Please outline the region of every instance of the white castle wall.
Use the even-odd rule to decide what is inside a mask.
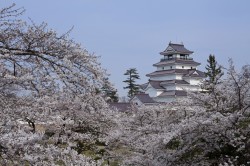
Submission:
[[[201,83],[201,79],[189,78],[185,78],[184,80],[188,82],[189,83],[191,84],[189,85],[200,85]]]
[[[160,81],[165,80],[173,80],[177,79],[178,80],[182,80],[182,75],[178,75],[173,74],[165,76],[164,75],[155,77],[150,77],[150,80]]]
[[[157,71],[167,70],[174,69],[194,69],[198,66],[190,65],[167,65],[165,66],[159,66],[157,67]]]
[[[150,86],[151,87],[148,87],[145,91],[145,93],[149,94],[150,97],[155,97],[160,95],[163,91],[161,90],[157,90]]]

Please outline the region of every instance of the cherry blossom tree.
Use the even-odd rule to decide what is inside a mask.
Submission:
[[[215,84],[211,84],[209,91],[203,92],[190,93],[189,98],[172,103],[147,106],[133,106],[126,112],[119,112],[108,107],[101,89],[107,82],[107,76],[98,62],[98,57],[91,54],[79,44],[69,38],[69,32],[62,35],[48,28],[46,22],[38,25],[31,21],[31,24],[18,19],[25,9],[12,6],[0,9],[0,142],[0,165],[105,165],[114,161],[118,164],[129,165],[155,166],[162,165],[246,165],[250,163],[250,134],[250,66],[246,65],[242,67],[241,71],[237,71],[234,66],[232,60],[229,61],[229,68],[225,69],[226,76],[218,77],[219,81]],[[92,154],[87,156],[87,152]]]
[[[100,165],[102,161],[97,162],[92,158],[88,158],[83,155],[84,149],[81,144],[94,144],[101,141],[107,131],[113,124],[112,118],[114,114],[109,111],[106,103],[100,90],[103,87],[106,76],[105,72],[101,67],[98,61],[98,57],[90,53],[79,44],[69,38],[69,32],[62,35],[57,34],[54,30],[48,28],[46,22],[38,25],[33,22],[30,24],[17,18],[25,11],[21,8],[16,8],[14,3],[12,6],[0,9],[0,107],[1,109],[0,114],[1,118],[0,123],[0,165],[51,165],[56,164],[71,165]]]
[[[110,145],[114,145],[124,150],[117,153],[115,150],[118,160],[120,157],[124,165],[141,165],[145,166],[152,165],[246,165],[250,163],[249,138],[249,116],[250,111],[249,107],[250,101],[250,78],[250,65],[243,66],[240,72],[237,72],[230,59],[229,67],[226,71],[226,75],[221,79],[219,84],[214,84],[214,93],[206,92],[190,93],[188,99],[182,100],[174,103],[163,105],[136,108],[130,113],[124,114],[124,117],[119,118],[121,125],[121,129],[113,130],[113,134],[109,134],[111,139],[109,142]]]

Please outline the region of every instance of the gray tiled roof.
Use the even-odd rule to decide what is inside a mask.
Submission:
[[[145,90],[149,83],[153,88],[161,90],[165,90],[166,89],[162,86],[167,85],[176,84],[180,84],[184,85],[185,83],[185,85],[190,84],[184,80],[173,80],[159,81],[149,80],[149,82],[141,85],[140,86],[141,89]]]
[[[147,74],[146,76],[150,77],[153,76],[166,75],[181,74],[187,77],[199,77],[204,78],[205,76],[204,72],[198,71],[200,70],[190,69],[171,69],[169,70],[165,70],[157,71]],[[195,70],[198,74],[199,75],[194,74]]]
[[[173,59],[169,60],[166,60],[159,62],[155,64],[152,65],[155,66],[162,66],[174,64],[180,64],[193,65],[197,66],[201,64],[197,62],[196,62],[193,60],[178,59]]]
[[[131,104],[129,103],[109,103],[109,107],[112,109],[117,109],[119,111],[124,112],[130,110],[131,106]]]
[[[139,94],[138,94],[133,97],[137,97],[141,102],[146,104],[149,103],[155,103],[155,102],[148,94],[143,93]]]
[[[157,89],[163,89],[165,88],[161,86],[161,82],[163,81],[159,81],[149,80],[149,82],[141,85],[140,84],[140,88],[144,90],[145,89],[146,89],[149,84],[154,88]]]
[[[206,77],[204,72],[202,72],[198,70],[188,70],[188,73],[183,76],[186,77],[198,77],[205,78]],[[195,74],[196,73],[198,74]]]
[[[173,96],[187,96],[187,92],[182,90],[169,90],[171,91],[166,91],[160,94],[158,97],[165,97],[170,96],[168,97]]]
[[[169,69],[171,70],[166,70],[156,71],[146,75],[147,76],[153,76],[164,75],[177,74],[175,73],[187,74],[187,70],[183,69]]]
[[[144,83],[144,84],[139,85],[141,89],[145,89],[148,85],[148,83]]]
[[[149,83],[153,88],[158,89],[166,89],[164,88],[159,84],[163,81],[157,81],[149,80]]]
[[[191,54],[194,52],[192,51],[191,51],[185,48],[183,44],[179,44],[169,43],[168,47],[166,47],[168,48],[159,54],[163,55],[167,55],[176,53],[183,54]],[[170,47],[174,50],[169,51],[168,49]]]

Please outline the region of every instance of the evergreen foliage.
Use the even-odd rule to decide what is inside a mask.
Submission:
[[[218,66],[217,62],[214,55],[210,54],[208,59],[207,61],[208,63],[206,67],[205,67],[207,71],[206,73],[205,71],[205,73],[208,78],[208,82],[211,83],[216,83],[217,79],[217,78],[222,76],[222,73],[221,66]]]
[[[126,80],[122,82],[124,82],[129,85],[123,88],[126,89],[130,90],[128,92],[128,97],[130,98],[134,96],[134,95],[138,93],[139,89],[139,85],[137,83],[136,85],[136,80],[140,79],[139,74],[138,76],[137,69],[135,68],[131,68],[127,70],[124,74],[124,75],[128,76]]]

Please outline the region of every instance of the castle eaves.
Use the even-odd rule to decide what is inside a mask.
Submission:
[[[176,54],[188,54],[188,55],[193,53],[193,51],[191,51],[185,48],[183,44],[179,44],[169,43],[168,47],[162,52],[160,52],[161,55],[165,55]]]
[[[171,69],[169,70],[165,70],[157,71],[150,73],[145,76],[150,77],[159,76],[166,75],[164,76],[171,75],[183,75],[185,77],[192,77],[201,78],[205,78],[205,76],[204,72],[198,71],[200,70],[190,69]]]
[[[152,65],[155,66],[162,66],[169,65],[180,64],[191,65],[198,66],[201,64],[192,60],[175,59],[171,59],[173,60],[163,60],[155,64]]]

